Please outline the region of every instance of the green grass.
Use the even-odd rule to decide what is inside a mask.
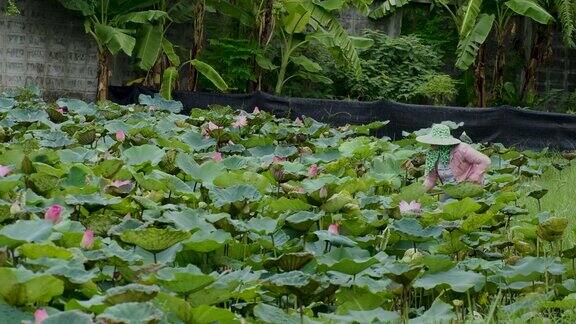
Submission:
[[[549,190],[548,194],[541,199],[542,211],[551,211],[555,216],[564,217],[568,219],[570,223],[569,229],[573,227],[576,222],[576,162],[560,171],[554,168],[548,171],[538,178],[527,183],[526,186],[534,185],[542,187]],[[520,198],[520,203],[524,204],[530,212],[529,216],[535,216],[538,212],[538,205],[536,200],[530,197]],[[565,241],[569,246],[573,245],[576,240],[574,233],[569,230],[566,234]]]

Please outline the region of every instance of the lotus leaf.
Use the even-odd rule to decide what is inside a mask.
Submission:
[[[108,289],[105,296],[104,301],[107,305],[114,305],[132,302],[146,302],[153,299],[157,295],[160,290],[157,286],[151,286],[136,284],[130,284],[125,286],[115,287]]]
[[[125,163],[132,166],[141,165],[145,163],[149,163],[153,166],[157,165],[162,159],[165,153],[163,149],[159,148],[156,146],[148,144],[144,144],[144,145],[132,147],[122,152],[122,157]]]
[[[0,246],[15,246],[27,242],[42,242],[48,239],[52,233],[52,223],[42,220],[19,220],[12,224],[7,225],[0,229]]]
[[[3,282],[0,286],[0,296],[8,303],[12,305],[23,305],[31,303],[42,302],[47,303],[53,298],[62,294],[64,290],[64,283],[59,279],[51,275],[39,274],[35,274],[30,271],[25,269],[5,268],[0,268],[0,282]]]
[[[176,230],[152,228],[142,229],[126,230],[120,234],[120,238],[127,243],[136,245],[150,252],[159,252],[168,248],[190,237],[190,233]]]
[[[356,248],[348,248],[345,247],[333,249],[328,253],[317,258],[318,268],[321,271],[325,271],[329,270],[341,272],[350,275],[355,275],[378,262],[375,258],[371,257],[367,250]]]
[[[475,272],[452,269],[444,272],[430,273],[425,274],[414,282],[414,287],[421,288],[428,290],[439,286],[442,287],[446,286],[456,292],[465,292],[472,288],[476,291],[478,291],[484,286],[485,280],[484,276]]]
[[[301,211],[288,216],[285,220],[287,224],[291,227],[296,230],[302,231],[306,231],[316,222],[321,219],[325,215],[322,213],[316,213],[305,211]]]
[[[162,312],[151,304],[147,303],[129,302],[108,307],[103,313],[97,316],[97,319],[105,322],[130,324],[153,323],[158,322],[163,316]]]
[[[230,233],[219,230],[214,232],[210,232],[202,230],[193,234],[190,239],[184,242],[184,246],[186,250],[190,250],[204,253],[213,251],[221,247],[228,242],[231,238]]]
[[[231,187],[223,189],[219,188],[214,188],[210,192],[215,206],[219,207],[236,202],[251,202],[260,200],[261,196],[260,192],[254,186],[248,185],[236,185]]]
[[[420,223],[416,219],[412,218],[401,218],[403,219],[393,221],[390,226],[393,230],[404,236],[408,239],[414,241],[419,241],[426,240],[439,237],[442,233],[442,229],[440,227],[434,226],[423,228]]]
[[[138,99],[140,104],[145,105],[149,107],[154,110],[165,110],[174,113],[179,113],[183,108],[182,103],[178,101],[168,100],[165,99],[158,94],[154,95],[153,97],[148,95],[140,94]]]
[[[163,287],[175,292],[182,293],[191,293],[203,289],[215,281],[212,276],[203,274],[198,268],[192,265],[189,265],[185,268],[164,268],[157,272],[156,277],[159,282],[158,283]]]

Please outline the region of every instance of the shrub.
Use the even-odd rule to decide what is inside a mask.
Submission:
[[[457,93],[456,86],[456,81],[448,75],[444,74],[439,74],[437,75],[432,75],[426,82],[422,84],[418,87],[417,92],[419,94],[426,99],[427,103],[435,105],[445,105],[454,100]]]

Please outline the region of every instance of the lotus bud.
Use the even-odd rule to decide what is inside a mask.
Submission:
[[[10,174],[11,172],[11,168],[7,166],[0,165],[0,177],[4,177]]]
[[[456,299],[455,298],[452,302],[454,306],[459,307],[463,306],[463,304],[464,304],[462,300]]]
[[[61,219],[61,214],[63,210],[63,207],[57,204],[54,204],[47,209],[45,213],[44,218],[54,224],[58,223]]]
[[[255,106],[253,112],[254,115],[260,114],[261,111],[260,110],[258,106]]]
[[[32,163],[32,162],[27,155],[25,155],[22,161],[21,168],[23,173],[26,174],[31,174],[35,172],[35,169]]]
[[[286,158],[281,157],[277,156],[274,156],[272,160],[273,163],[280,163],[286,161]]]
[[[132,218],[131,213],[127,213],[124,217],[124,220],[127,220]]]
[[[319,173],[319,169],[317,165],[315,164],[314,164],[310,166],[308,170],[308,176],[312,178],[313,177],[314,177]]]
[[[49,316],[46,310],[45,310],[41,308],[39,309],[37,309],[34,314],[34,324],[40,324],[49,317]]]
[[[295,120],[295,125],[299,126],[303,126],[304,124],[301,118],[300,120],[300,117],[297,117]]]
[[[282,166],[281,165],[273,164],[271,167],[271,172],[274,178],[277,182],[280,182],[284,180],[284,177],[285,173]]]
[[[296,193],[301,194],[305,194],[305,192],[304,188],[300,187],[298,187],[294,189],[293,192]]]
[[[23,210],[19,202],[18,201],[14,201],[11,206],[10,208],[10,212],[13,216],[14,215],[21,213]]]
[[[115,133],[116,140],[119,142],[124,142],[126,137],[125,132],[121,130],[120,130]]]
[[[220,152],[214,152],[212,156],[212,160],[217,162],[222,161],[222,153]]]
[[[329,233],[335,235],[339,235],[339,229],[340,225],[336,223],[334,223],[329,225],[328,230]]]
[[[319,195],[320,199],[325,199],[328,195],[328,191],[326,187],[322,187],[319,191]]]
[[[423,254],[417,249],[412,248],[407,250],[406,250],[402,259],[401,260],[402,262],[409,263],[416,261],[422,258],[423,256]]]
[[[94,232],[91,230],[89,229],[84,232],[82,239],[80,243],[81,248],[86,249],[88,250],[92,248],[94,243]]]
[[[210,121],[207,126],[208,127],[208,131],[212,131],[215,130],[220,129],[220,127],[214,123]]]

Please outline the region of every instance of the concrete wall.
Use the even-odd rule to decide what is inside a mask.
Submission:
[[[40,85],[51,97],[64,96],[80,97],[90,99],[95,96],[97,69],[97,52],[94,44],[83,31],[81,19],[76,19],[60,8],[58,4],[48,0],[27,0],[17,2],[21,12],[21,16],[7,16],[0,12],[0,89],[13,88],[29,84]]]
[[[78,97],[90,100],[95,97],[97,70],[97,51],[93,40],[84,33],[81,18],[73,16],[53,0],[18,0],[18,5],[21,10],[21,16],[6,16],[0,12],[0,89],[14,88],[30,84],[38,85],[44,89],[46,94],[51,97],[65,96]],[[567,50],[557,38],[554,43],[554,58],[550,64],[539,71],[539,90],[561,89],[574,91],[576,87],[576,50]],[[360,34],[366,28],[380,28],[392,35],[399,35],[401,27],[402,14],[397,14],[385,21],[375,22],[352,11],[342,13],[340,18],[345,28],[352,34]],[[129,58],[119,56],[112,65],[112,84],[118,85],[135,77],[133,66]],[[0,0],[0,6],[5,2]]]

